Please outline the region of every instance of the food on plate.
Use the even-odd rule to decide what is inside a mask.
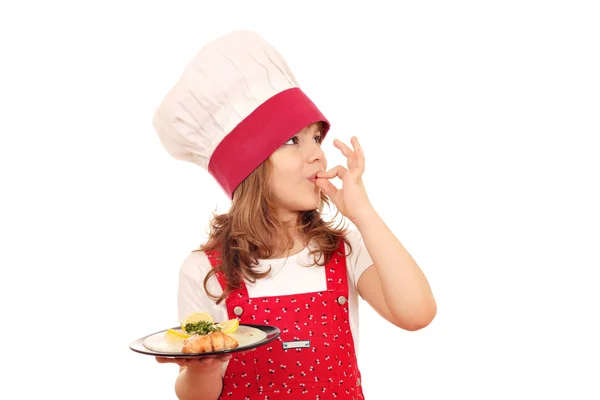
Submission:
[[[196,334],[184,340],[184,345],[182,349],[182,353],[187,354],[214,352],[233,349],[239,346],[238,341],[232,337],[218,330],[207,334]]]
[[[173,329],[168,329],[165,333],[165,340],[168,342],[175,342],[179,341],[184,340],[192,336],[192,335],[179,330]]]
[[[190,324],[195,324],[201,322],[214,323],[214,319],[213,318],[209,313],[205,312],[193,312],[185,317],[182,322],[181,326],[182,330],[185,330],[185,325]]]
[[[216,324],[220,328],[221,332],[226,333],[226,334],[235,332],[238,329],[239,325],[239,320],[237,319],[233,319],[226,321]]]
[[[210,314],[203,312],[194,312],[184,318],[180,327],[168,329],[149,336],[143,340],[143,346],[152,351],[171,354],[182,354],[184,346],[187,354],[201,354],[201,352],[210,352],[222,350],[228,350],[251,346],[267,338],[267,333],[255,327],[240,324],[238,318],[216,323]]]
[[[237,330],[239,326],[239,319],[233,319],[225,321],[219,323],[215,323],[213,317],[206,312],[193,312],[185,317],[181,324],[181,329],[168,329],[164,335],[164,340],[174,346],[181,346],[181,352],[185,354],[190,354],[221,351],[226,350],[233,349],[239,346],[239,341],[229,335]]]

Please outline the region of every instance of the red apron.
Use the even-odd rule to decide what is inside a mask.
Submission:
[[[348,295],[348,284],[344,244],[343,240],[326,267],[327,291],[280,296],[249,298],[246,287],[242,282],[242,288],[234,291],[225,301],[230,320],[237,317],[241,323],[272,325],[281,329],[281,336],[272,342],[244,355],[237,353],[230,360],[224,376],[224,386],[220,399],[267,400],[288,399],[323,399],[364,399],[353,339],[349,322]],[[214,252],[206,253],[213,267],[218,264],[218,254]],[[221,287],[225,285],[224,276],[217,274]]]

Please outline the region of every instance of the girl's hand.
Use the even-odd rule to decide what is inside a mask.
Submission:
[[[365,168],[365,158],[361,147],[356,137],[351,138],[352,149],[337,139],[333,143],[336,148],[340,149],[347,159],[347,168],[339,165],[326,172],[321,172],[317,174],[317,179],[316,184],[333,202],[340,212],[354,223],[364,215],[372,211],[372,206],[369,200],[362,180],[362,176]],[[342,181],[342,188],[338,189],[328,180],[339,177]]]
[[[185,367],[195,373],[199,373],[212,371],[217,368],[221,368],[222,364],[227,361],[233,356],[229,355],[225,355],[227,356],[215,357],[184,358],[174,358],[156,357],[156,361],[160,363],[175,363],[181,367]]]

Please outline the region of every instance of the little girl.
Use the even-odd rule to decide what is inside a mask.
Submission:
[[[156,111],[154,125],[162,143],[173,157],[198,164],[210,173],[232,201],[229,212],[213,217],[208,241],[187,257],[180,270],[178,298],[179,320],[196,311],[207,311],[217,322],[237,318],[242,324],[276,325],[282,332],[278,339],[253,351],[220,358],[178,359],[156,358],[161,363],[176,362],[181,368],[174,388],[179,399],[363,399],[360,370],[357,363],[358,295],[368,302],[380,316],[401,329],[417,330],[427,326],[436,315],[436,305],[427,280],[418,266],[371,205],[362,181],[366,160],[358,140],[353,136],[350,146],[334,139],[334,144],[347,159],[347,167],[339,166],[328,169],[321,146],[331,124],[299,87],[292,72],[278,51],[254,32],[238,31],[216,39],[201,49]],[[321,212],[330,202],[357,228],[349,231],[322,219]],[[342,188],[338,189],[329,181],[334,178],[342,179]]]

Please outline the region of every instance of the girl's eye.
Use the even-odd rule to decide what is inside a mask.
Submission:
[[[284,144],[287,145],[298,144],[299,142],[299,140],[297,136],[295,136],[291,138]],[[315,135],[313,139],[316,143],[320,144],[322,140],[322,136],[320,135]]]

